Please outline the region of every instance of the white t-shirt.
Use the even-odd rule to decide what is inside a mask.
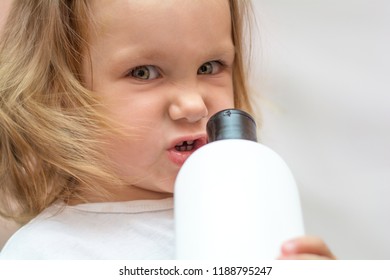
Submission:
[[[67,206],[56,204],[48,208],[35,218],[16,232],[8,241],[0,254],[0,259],[119,259],[141,260],[150,259],[174,259],[173,198],[158,200],[144,200],[124,202],[82,204],[74,206]]]

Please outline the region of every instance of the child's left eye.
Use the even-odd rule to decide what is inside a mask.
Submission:
[[[156,66],[148,65],[144,65],[142,66],[138,66],[129,71],[128,77],[129,76],[134,77],[134,78],[142,80],[151,80],[159,78],[161,76]]]
[[[201,65],[198,69],[197,73],[200,75],[210,75],[219,73],[222,69],[223,64],[219,61],[210,61]]]

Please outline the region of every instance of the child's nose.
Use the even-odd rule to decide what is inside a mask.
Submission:
[[[208,110],[201,93],[195,90],[194,91],[190,90],[183,90],[182,92],[178,92],[175,96],[169,107],[169,115],[172,120],[179,120],[183,119],[191,123],[195,123],[208,115]]]

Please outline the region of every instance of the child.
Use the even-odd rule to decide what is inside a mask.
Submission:
[[[24,222],[31,220],[11,238],[1,253],[1,258],[14,259],[173,259],[173,184],[178,171],[188,156],[206,143],[205,124],[211,115],[225,108],[235,107],[251,111],[244,70],[242,39],[245,1],[233,0],[162,1],[158,0],[141,1],[129,0],[104,1],[100,0],[51,1],[15,0],[5,27],[0,47],[0,87],[1,159],[0,178],[2,215]],[[280,258],[334,258],[326,246],[317,238],[302,237],[284,244]]]

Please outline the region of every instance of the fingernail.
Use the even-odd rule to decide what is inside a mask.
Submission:
[[[287,252],[285,251],[290,252],[291,252],[295,250],[295,242],[291,240],[289,241],[285,241],[287,242],[283,243],[282,247],[282,251]]]

